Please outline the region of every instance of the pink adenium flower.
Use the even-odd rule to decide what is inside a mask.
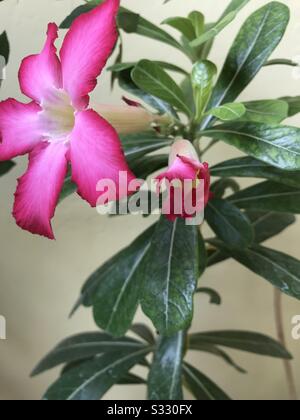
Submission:
[[[187,219],[194,217],[196,213],[204,210],[211,196],[210,189],[210,178],[209,165],[206,163],[201,163],[195,150],[191,143],[186,140],[177,140],[172,147],[169,160],[169,167],[167,171],[161,174],[156,178],[160,189],[163,181],[167,180],[169,184],[169,194],[163,205],[163,212],[170,221],[175,221],[178,217]],[[188,202],[192,210],[195,209],[195,213],[190,213],[186,212],[186,203]],[[203,182],[202,186],[199,190],[199,181]]]
[[[89,102],[89,94],[96,86],[98,77],[113,49],[117,39],[116,18],[120,0],[106,0],[103,4],[77,18],[66,35],[58,58],[54,44],[57,37],[58,27],[53,23],[49,23],[46,42],[41,53],[27,57],[22,62],[19,73],[19,80],[22,93],[33,101],[26,104],[10,99],[0,103],[0,160],[5,161],[20,155],[29,154],[29,166],[27,172],[19,180],[15,198],[13,214],[19,226],[33,233],[42,235],[54,239],[51,223],[67,171],[70,162],[72,170],[72,180],[78,185],[78,194],[92,206],[96,206],[100,193],[95,190],[98,180],[111,179],[118,185],[120,171],[127,172],[128,184],[135,178],[127,165],[117,132],[109,123],[93,110],[88,108]]]

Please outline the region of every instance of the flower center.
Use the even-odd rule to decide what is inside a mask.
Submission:
[[[75,108],[72,106],[70,98],[64,90],[56,89],[51,92],[51,96],[48,96],[41,104],[42,110],[40,113],[40,121],[45,139],[49,141],[54,141],[61,140],[68,141],[68,137],[73,129],[75,122]]]

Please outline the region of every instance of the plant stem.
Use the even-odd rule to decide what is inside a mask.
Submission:
[[[286,340],[285,336],[283,319],[282,300],[282,294],[280,290],[276,288],[274,296],[274,303],[275,319],[278,338],[282,345],[286,348]],[[283,362],[289,391],[290,399],[297,401],[298,399],[293,371],[291,361],[285,359]]]

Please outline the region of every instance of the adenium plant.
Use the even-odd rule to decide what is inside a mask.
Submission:
[[[99,400],[116,384],[147,384],[147,397],[152,400],[182,400],[188,391],[198,400],[229,400],[228,394],[186,359],[187,352],[193,351],[213,354],[240,372],[244,372],[223,349],[229,348],[290,361],[292,357],[282,342],[256,332],[229,330],[191,333],[194,306],[200,293],[208,294],[213,304],[222,304],[218,292],[203,286],[207,268],[231,258],[272,284],[278,293],[284,293],[296,299],[300,298],[300,262],[295,258],[264,246],[262,242],[279,234],[295,222],[295,214],[300,213],[300,128],[284,125],[284,120],[300,111],[300,97],[290,97],[240,102],[238,97],[263,67],[278,64],[295,66],[289,59],[271,60],[271,55],[283,37],[289,21],[289,8],[281,2],[271,1],[248,17],[229,50],[222,69],[208,59],[214,40],[250,0],[232,0],[222,15],[213,23],[208,23],[200,10],[192,11],[185,17],[170,17],[158,27],[136,13],[121,6],[119,0],[91,0],[76,8],[59,27],[67,30],[58,56],[54,43],[59,33],[55,23],[49,23],[46,41],[41,53],[25,58],[20,66],[19,79],[21,91],[30,99],[29,104],[10,99],[0,102],[0,143],[1,174],[5,173],[15,164],[10,160],[21,155],[29,154],[29,168],[18,184],[13,213],[18,225],[29,232],[54,239],[51,221],[58,203],[75,191],[94,208],[100,200],[103,205],[112,200],[104,198],[106,191],[98,188],[98,182],[107,179],[119,186],[121,172],[126,179],[122,194],[117,194],[114,200],[128,204],[140,194],[145,179],[155,178],[156,190],[145,195],[160,194],[158,221],[141,234],[137,239],[95,271],[85,283],[72,313],[82,306],[91,308],[99,330],[72,336],[56,346],[33,370],[34,376],[58,366],[64,366],[61,375],[44,394],[45,400]],[[126,62],[123,56],[122,31],[141,35],[166,44],[180,51],[191,60],[188,70],[169,62],[154,61],[145,56],[135,62]],[[117,81],[125,94],[119,105],[89,104],[89,95],[96,86],[96,80],[116,48],[116,62],[108,68],[112,76],[112,87]],[[210,166],[204,153],[222,141],[241,151],[242,156]],[[152,322],[153,328],[133,322],[139,305]],[[264,179],[247,188],[241,188],[239,180],[247,177]],[[8,40],[5,33],[1,37],[1,54],[8,60]],[[195,212],[187,213],[184,207],[177,209],[178,197],[184,205],[190,198]],[[207,222],[214,235],[205,239],[202,227]],[[166,181],[176,181],[165,198],[163,185]],[[167,25],[176,29],[180,37],[174,38],[163,28]],[[135,366],[142,366],[144,376],[131,372]],[[289,375],[291,394],[295,397],[293,378]],[[180,76],[180,83],[172,77],[173,72]],[[196,219],[199,211],[205,219]],[[203,192],[198,196],[198,184]]]

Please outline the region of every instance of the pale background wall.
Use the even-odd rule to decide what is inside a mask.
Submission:
[[[58,373],[52,372],[36,379],[29,379],[29,372],[38,360],[61,339],[72,333],[95,328],[89,311],[81,310],[69,321],[68,313],[77,296],[83,282],[91,272],[114,253],[123,247],[150,223],[137,217],[109,220],[98,215],[76,196],[69,198],[58,208],[54,224],[57,240],[53,242],[33,236],[17,228],[10,214],[17,177],[22,173],[25,167],[25,159],[20,159],[16,169],[0,181],[0,232],[1,249],[0,256],[1,276],[0,313],[8,319],[8,341],[0,341],[0,398],[18,400],[39,399],[46,388]],[[272,301],[273,291],[270,285],[233,262],[228,262],[207,271],[202,281],[203,285],[215,287],[223,296],[224,303],[220,308],[209,305],[205,297],[197,297],[194,330],[222,329],[233,328],[255,330],[275,336]],[[11,45],[11,57],[6,80],[0,92],[0,98],[14,97],[22,100],[17,81],[17,72],[20,61],[24,56],[39,51],[43,42],[46,25],[50,21],[60,22],[80,2],[68,0],[5,0],[0,5],[0,31],[7,29]],[[249,371],[249,375],[240,375],[215,358],[196,353],[191,356],[199,367],[237,399],[287,399],[287,392],[281,361],[232,352],[237,361]],[[186,15],[191,9],[201,9],[210,21],[216,19],[228,2],[227,0],[174,0],[164,7],[161,0],[123,0],[123,4],[141,13],[158,23],[170,15]],[[300,94],[300,80],[295,79],[290,68],[276,67],[263,70],[242,96],[246,99],[267,98]],[[188,64],[180,53],[165,46],[140,37],[126,36],[126,57],[129,61],[141,58],[169,59],[178,64]],[[300,54],[300,0],[285,1],[291,8],[292,18],[286,38],[273,56],[291,58]],[[251,11],[268,2],[264,0],[252,0],[232,26],[218,37],[212,56],[220,66],[240,25]],[[293,341],[290,337],[292,315],[300,314],[300,304],[295,300],[284,298],[285,325],[289,341],[289,348],[297,358],[294,365],[300,395],[300,342]],[[299,244],[300,224],[271,242],[271,246],[299,257]],[[94,96],[97,101],[118,103],[120,95],[118,88],[110,95],[108,74],[104,74]],[[116,388],[107,394],[108,399],[143,399],[145,395],[144,387]],[[213,163],[239,154],[227,146],[220,145],[207,157]],[[299,117],[292,122],[300,125]]]

